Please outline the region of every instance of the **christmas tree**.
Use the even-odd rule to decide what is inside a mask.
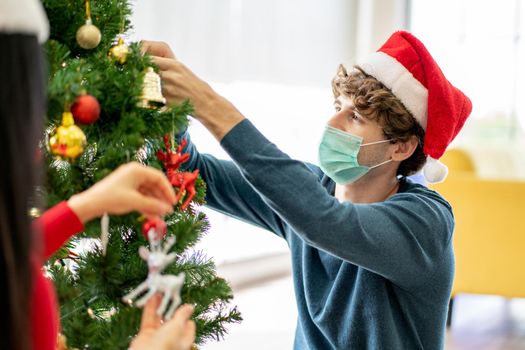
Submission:
[[[191,108],[190,102],[175,106],[166,106],[160,90],[160,82],[149,57],[141,55],[139,43],[124,43],[125,34],[130,28],[131,6],[127,0],[84,1],[80,0],[42,0],[50,22],[50,38],[45,47],[49,64],[47,126],[42,145],[42,152],[46,161],[46,184],[38,192],[50,207],[91,186],[122,164],[133,160],[166,171],[180,173],[176,168],[166,169],[168,154],[183,156],[173,141],[175,135],[186,128]],[[122,297],[146,279],[148,272],[146,263],[138,256],[138,247],[149,245],[142,232],[145,219],[136,213],[110,219],[107,248],[100,242],[101,232],[100,219],[86,224],[85,231],[77,236],[48,262],[47,268],[55,284],[60,303],[62,333],[66,335],[69,347],[97,349],[127,349],[139,326],[141,310],[123,303]],[[173,214],[165,218],[167,225],[166,237],[174,236],[176,240],[171,252],[176,253],[176,260],[164,270],[164,274],[177,275],[184,272],[185,281],[180,294],[183,303],[195,304],[194,319],[197,325],[197,345],[209,339],[220,339],[225,333],[225,325],[242,320],[239,312],[228,304],[233,294],[227,282],[217,276],[213,262],[193,248],[208,227],[205,215],[197,211],[197,205],[204,203],[205,183],[198,177],[194,185],[196,190],[193,198],[191,191],[175,187],[181,198]],[[78,254],[73,253],[72,248],[91,239],[92,243]]]

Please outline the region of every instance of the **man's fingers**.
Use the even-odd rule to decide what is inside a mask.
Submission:
[[[148,41],[144,40],[146,41],[141,41],[141,51],[143,54],[148,53],[153,56],[157,56],[175,59],[175,56],[170,48],[166,43],[157,41]]]
[[[175,59],[168,58],[160,56],[153,55],[152,58],[152,62],[160,68],[160,70],[168,70],[173,67],[173,65],[178,61],[175,61]]]
[[[149,299],[147,303],[145,304],[141,321],[140,331],[151,329],[156,329],[160,327],[161,323],[161,318],[157,315],[156,310],[160,306],[161,295],[157,293],[153,297]]]

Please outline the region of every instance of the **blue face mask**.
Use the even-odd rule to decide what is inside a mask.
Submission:
[[[363,138],[340,130],[327,125],[323,134],[319,148],[319,161],[320,167],[325,174],[338,184],[344,185],[354,182],[366,174],[372,169],[392,161],[391,159],[373,166],[366,166],[358,164],[358,154],[361,147],[388,142],[391,140],[384,140],[362,144]]]

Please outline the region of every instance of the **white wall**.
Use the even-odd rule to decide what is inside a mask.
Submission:
[[[353,55],[353,46],[352,39],[355,33],[355,0],[289,0],[285,1],[273,0],[258,1],[226,0],[149,0],[136,2],[134,21],[137,36],[166,41],[172,46],[180,59],[190,64],[194,70],[208,79],[219,82],[227,82],[237,80],[253,80],[270,82],[318,85],[325,84],[334,71],[341,58]]]
[[[402,0],[358,0],[356,23],[357,21],[355,57],[357,61],[363,59],[372,52],[376,51],[388,38],[394,30],[406,29],[408,24],[408,1]]]
[[[294,158],[317,163],[317,148],[323,126],[333,112],[330,82],[339,62],[351,63],[358,57],[375,50],[396,29],[404,23],[404,0],[258,0],[136,0],[132,22],[135,28],[130,38],[134,40],[148,39],[165,41],[172,47],[178,58],[211,84],[220,93],[229,99],[272,141]],[[207,210],[211,223],[210,232],[199,247],[215,258],[217,263],[287,250],[286,244],[271,234]],[[189,127],[193,139],[201,152],[208,152],[222,158],[227,157],[207,131],[196,122]]]
[[[189,64],[193,70],[207,79],[217,82],[229,82],[237,80],[263,81],[281,84],[293,84],[325,86],[340,62],[350,62],[358,56],[360,51],[366,53],[376,50],[394,29],[402,28],[405,24],[406,0],[247,0],[135,0],[135,13],[132,20],[135,26],[134,39],[154,39],[168,42],[181,60]]]

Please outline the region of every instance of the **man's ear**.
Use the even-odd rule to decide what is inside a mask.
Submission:
[[[413,154],[417,147],[419,142],[417,137],[413,134],[408,141],[404,142],[399,141],[394,144],[395,148],[394,152],[393,152],[391,157],[393,161],[398,161],[400,162],[409,158]]]

